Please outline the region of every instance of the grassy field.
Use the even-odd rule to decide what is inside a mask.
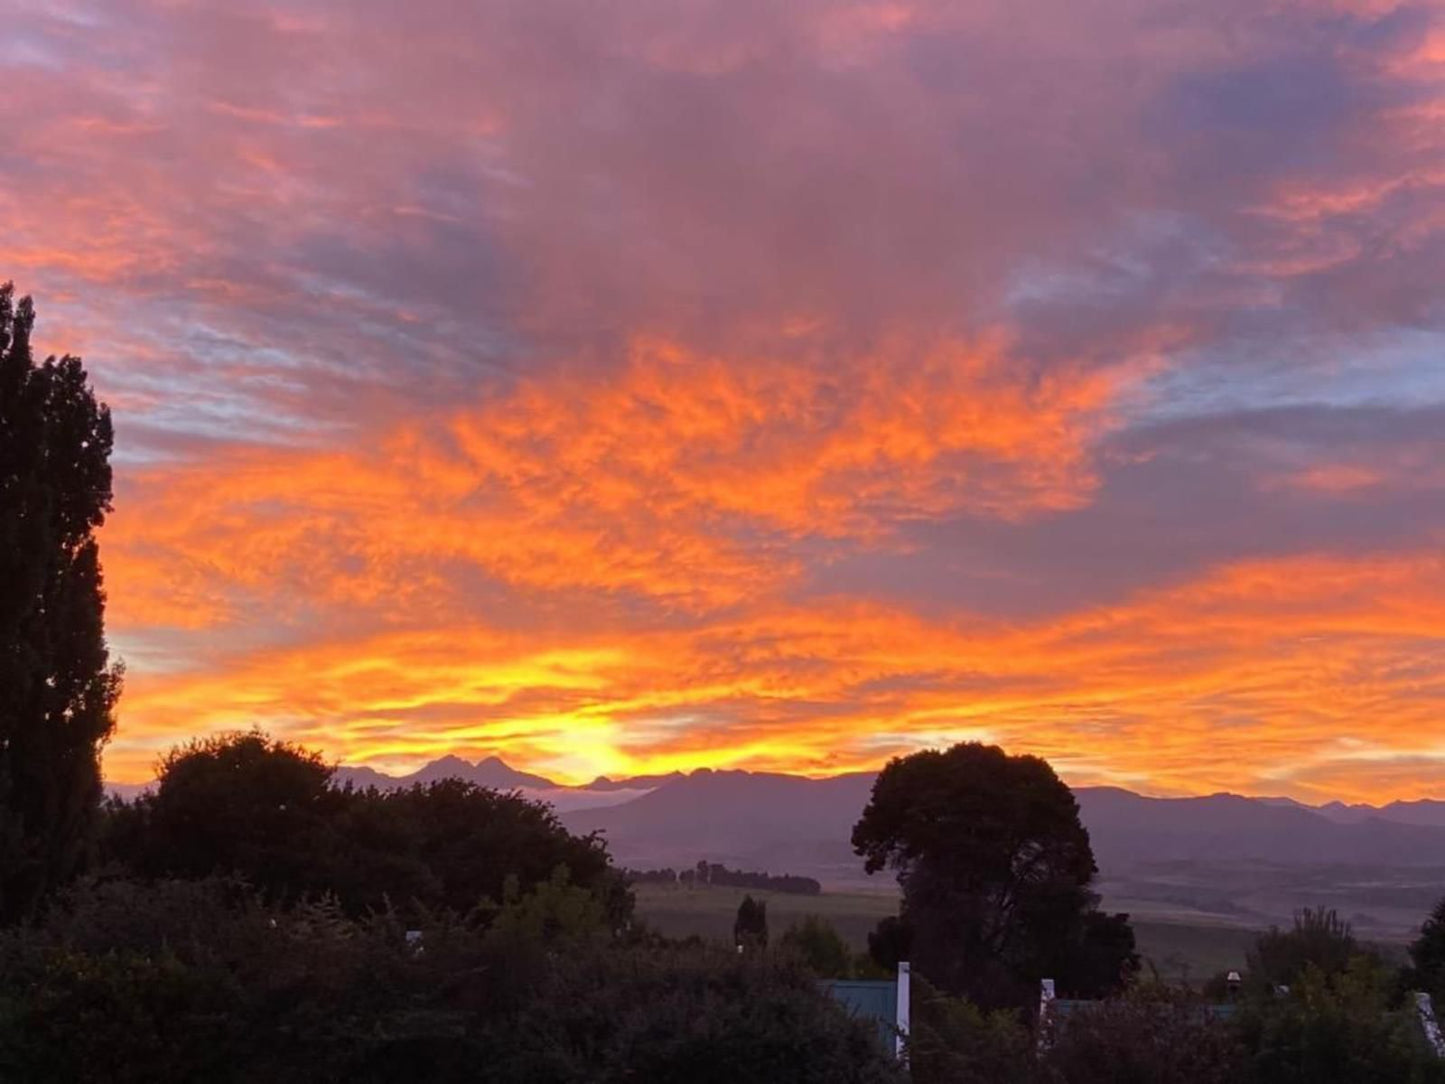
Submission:
[[[1241,967],[1257,931],[1237,926],[1183,922],[1141,915],[1133,922],[1141,957],[1167,981],[1199,982],[1220,971]],[[697,936],[729,941],[737,907],[748,891],[740,888],[688,888],[641,884],[635,887],[638,915],[667,937]],[[774,938],[804,915],[813,914],[826,918],[857,951],[866,949],[866,936],[883,916],[897,913],[898,898],[895,892],[832,892],[812,897],[757,891],[750,894],[767,902],[769,926]]]
[[[736,910],[746,894],[767,902],[769,929],[775,937],[804,915],[814,914],[826,918],[858,952],[866,948],[866,936],[883,916],[897,913],[898,899],[896,892],[841,892],[807,896],[726,887],[694,889],[659,885],[635,885],[638,913],[646,922],[668,937],[686,937],[694,934],[708,939],[731,940]]]

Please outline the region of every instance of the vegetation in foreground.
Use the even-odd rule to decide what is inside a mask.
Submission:
[[[53,908],[44,924],[0,936],[0,1078],[14,1081],[424,1081],[583,1082],[623,1080],[881,1082],[899,1079],[868,1031],[819,994],[811,974],[794,960],[700,945],[665,945],[641,936],[617,940],[605,929],[600,902],[559,873],[553,880],[508,896],[485,914],[438,913],[412,931],[391,912],[352,918],[331,900],[278,908],[235,880],[109,882],[79,887]]]

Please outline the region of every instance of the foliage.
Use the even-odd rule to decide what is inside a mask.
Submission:
[[[891,761],[876,779],[870,801],[853,831],[853,844],[870,874],[891,866],[903,890],[902,919],[911,932],[911,950],[919,970],[947,992],[965,995],[983,1007],[1023,1006],[1031,1003],[1041,977],[1055,977],[1062,992],[1091,997],[1120,988],[1139,966],[1126,916],[1096,917],[1097,897],[1088,889],[1097,868],[1073,795],[1041,758],[1008,755],[995,746],[964,742],[944,752],[927,751]]]
[[[632,899],[620,874],[612,866],[600,835],[574,836],[567,831],[549,806],[451,778],[386,792],[370,791],[351,793],[341,831],[344,848],[329,875],[352,909],[377,905],[389,878],[399,871],[404,874],[387,896],[399,904],[409,891],[428,905],[464,912],[484,898],[499,898],[508,874],[516,877],[524,889],[548,879],[559,865],[567,867],[571,883],[589,890],[602,902],[608,922],[615,928],[624,925],[631,915]],[[407,863],[416,863],[423,872],[419,884],[408,885]],[[347,880],[350,870],[356,870],[355,880]]]
[[[821,978],[841,979],[851,977],[853,970],[853,958],[847,944],[831,923],[818,915],[806,915],[801,920],[790,925],[780,938],[779,946],[796,952],[814,974]]]
[[[102,852],[112,864],[146,878],[238,874],[280,902],[322,892],[333,894],[346,912],[355,915],[387,907],[445,909],[463,913],[502,896],[509,875],[524,889],[547,881],[558,867],[566,867],[571,884],[595,895],[613,927],[627,923],[632,899],[598,836],[571,836],[549,807],[452,778],[387,792],[332,787],[332,770],[315,754],[254,731],[199,740],[173,751],[162,761],[156,790],[130,803],[111,803]]]
[[[145,877],[202,877],[214,872],[235,873],[276,894],[293,896],[327,887],[325,876],[337,844],[335,826],[346,796],[330,787],[332,771],[318,754],[255,731],[196,739],[171,750],[159,763],[157,787],[130,804],[112,803],[104,846],[105,855],[119,860]]]
[[[1156,984],[1141,984],[1120,997],[1084,1004],[1050,1029],[1039,1079],[1060,1084],[1235,1084],[1246,1074],[1245,1053],[1234,1028],[1189,991]]]
[[[1295,914],[1293,926],[1288,932],[1274,928],[1259,937],[1247,960],[1247,970],[1252,984],[1263,984],[1269,991],[1278,986],[1289,986],[1298,980],[1308,967],[1313,966],[1327,975],[1339,974],[1347,968],[1359,951],[1350,924],[1341,920],[1334,910],[1304,908]]]
[[[1421,1030],[1408,1012],[1389,1012],[1394,979],[1389,970],[1374,956],[1357,952],[1342,969],[1330,973],[1313,961],[1305,964],[1285,996],[1257,995],[1245,1006],[1240,1026],[1255,1078],[1283,1084],[1360,1084],[1445,1081],[1445,1065],[1426,1048]]]
[[[912,960],[912,927],[902,917],[889,915],[881,919],[874,930],[868,933],[868,956],[888,974],[895,973],[900,962]]]
[[[986,1012],[961,999],[944,996],[916,977],[910,1056],[915,1084],[972,1081],[981,1084],[1277,1084],[1386,1084],[1438,1084],[1445,1079],[1445,1064],[1432,1055],[1410,1014],[1389,1011],[1392,975],[1376,958],[1358,953],[1343,970],[1332,975],[1308,964],[1288,996],[1263,995],[1248,1000],[1230,1017],[1186,990],[1153,983],[1140,984],[1118,997],[1071,1005],[1037,1036],[1011,1011]]]
[[[1418,988],[1430,993],[1438,1008],[1445,1008],[1445,899],[1441,899],[1436,905],[1423,925],[1419,936],[1410,947],[1410,956],[1413,968],[1411,977]]]
[[[501,903],[490,924],[488,936],[497,943],[524,943],[551,944],[560,940],[573,941],[587,938],[607,930],[607,915],[603,905],[594,894],[570,882],[570,874],[565,866],[558,866],[548,880],[540,882],[524,895],[516,875],[509,875],[504,885]]]
[[[1211,1014],[1203,1003],[1189,992],[1151,984],[1138,987],[1119,997],[1076,1005],[1067,1018],[1054,1022],[1041,1037],[1021,1021],[1019,1010],[984,1011],[963,998],[948,997],[916,977],[910,1059],[914,1084],[951,1084],[957,1080],[988,1084],[1223,1084],[1248,1079],[1244,1051],[1231,1025]]]
[[[873,1027],[853,1019],[819,991],[811,973],[763,953],[738,955],[713,948],[662,947],[638,952],[577,955],[551,968],[509,1063],[503,1063],[493,1079],[539,1081],[684,1081],[708,1084],[799,1082],[898,1082],[902,1079],[889,1057],[878,1047]]]
[[[907,1047],[913,1084],[952,1084],[958,1080],[982,1084],[1020,1084],[1035,1079],[1039,1071],[1034,1034],[1021,1021],[1017,1010],[984,1011],[965,999],[944,995],[916,973],[912,979],[912,1033]]]
[[[39,925],[0,935],[0,1079],[115,1082],[488,1081],[584,1082],[633,1080],[889,1082],[898,1078],[869,1032],[821,994],[806,970],[768,956],[614,940],[595,901],[558,873],[527,893],[509,887],[489,921],[441,912],[424,917],[416,943],[393,912],[351,919],[332,901],[278,907],[230,879],[91,883],[76,890]]]
[[[821,883],[813,878],[790,874],[770,874],[765,872],[733,870],[723,865],[701,860],[694,869],[675,871],[670,868],[645,871],[625,871],[630,883],[675,883],[687,886],[703,884],[715,887],[738,887],[804,895],[819,895],[822,889]]]
[[[30,349],[35,314],[29,298],[15,302],[12,285],[0,286],[0,922],[13,922],[31,912],[44,895],[79,870],[85,855],[101,793],[98,753],[113,729],[113,707],[120,690],[121,668],[110,665],[103,627],[104,595],[95,532],[110,509],[112,428],[108,409],[96,401],[80,359],[69,356],[36,364]]]
[[[738,946],[765,947],[768,942],[768,931],[765,901],[758,901],[748,894],[739,905],[733,929],[734,941]]]

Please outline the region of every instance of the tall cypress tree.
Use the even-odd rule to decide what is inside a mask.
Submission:
[[[95,532],[111,507],[112,479],[109,461],[113,438],[109,409],[97,402],[79,358],[68,356],[35,364],[29,344],[35,315],[29,297],[15,302],[12,284],[0,285],[0,922],[14,922],[30,914],[44,894],[76,872],[83,860],[101,793],[99,752],[114,728],[113,708],[120,689],[120,666],[110,664],[103,628],[104,595]]]

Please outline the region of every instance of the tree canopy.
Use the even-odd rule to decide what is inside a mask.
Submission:
[[[1090,997],[1118,988],[1138,965],[1126,916],[1099,916],[1096,896],[1088,890],[1097,866],[1072,793],[1043,759],[1009,755],[995,746],[964,742],[945,751],[926,751],[891,761],[877,778],[869,802],[853,832],[852,842],[869,873],[894,868],[903,891],[902,918],[910,932],[914,964],[937,986],[987,1007],[1031,1003],[1041,977],[1055,977],[1063,991]]]
[[[626,923],[632,899],[598,836],[571,836],[548,806],[451,778],[386,792],[333,787],[333,769],[315,753],[255,731],[213,736],[181,746],[162,759],[156,788],[131,803],[112,803],[102,852],[110,862],[147,879],[237,874],[278,900],[329,893],[352,915],[389,906],[452,909],[460,914],[501,897],[509,875],[526,888],[549,880],[557,868],[565,868],[571,883],[595,894],[614,925]]]
[[[1437,1003],[1437,1007],[1445,1008],[1441,1002],[1445,995],[1445,899],[1441,899],[1436,905],[1422,926],[1420,934],[1410,947],[1410,955],[1413,966],[1413,979],[1420,989],[1430,993]]]
[[[101,794],[99,751],[113,730],[113,707],[120,688],[120,668],[110,664],[103,626],[104,594],[95,532],[111,507],[112,426],[108,409],[97,401],[79,358],[68,356],[36,364],[30,347],[35,315],[29,297],[16,301],[12,284],[0,285],[0,921],[14,921],[33,911],[41,896],[76,872],[84,856]]]
[[[832,924],[820,916],[809,914],[789,926],[780,938],[780,945],[797,953],[815,974],[822,978],[848,978],[852,970],[853,958],[847,943]]]
[[[733,930],[735,943],[740,946],[765,947],[768,942],[768,930],[766,902],[756,900],[750,895],[746,895],[738,907]]]
[[[1248,955],[1247,970],[1251,980],[1270,988],[1293,985],[1311,965],[1327,976],[1343,973],[1360,950],[1349,923],[1341,920],[1334,909],[1313,909],[1307,907],[1295,914],[1292,928],[1282,931],[1276,927],[1261,935]]]

